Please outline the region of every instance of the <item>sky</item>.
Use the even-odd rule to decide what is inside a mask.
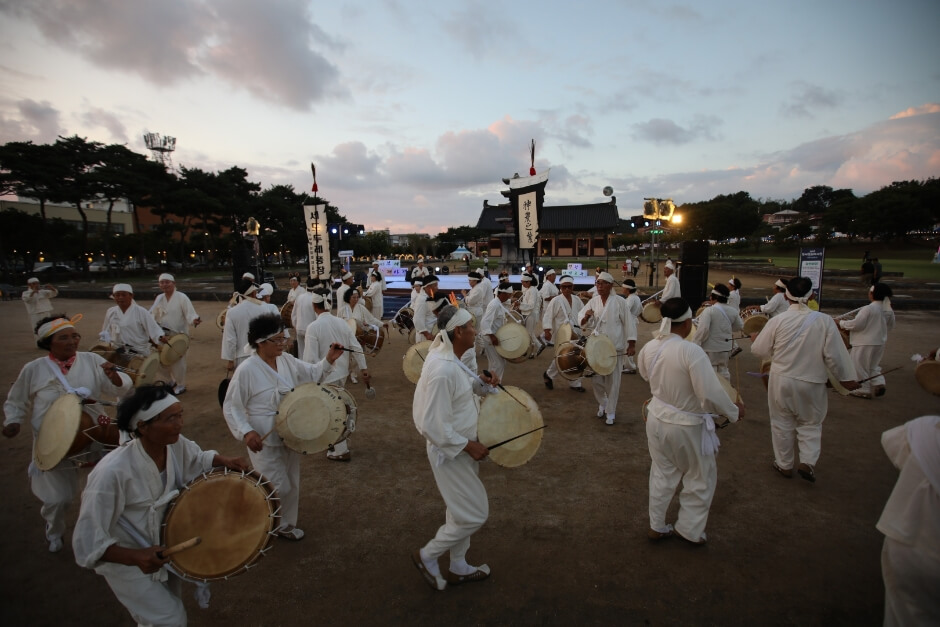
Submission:
[[[173,165],[215,171],[241,166],[262,188],[289,183],[299,192],[311,191],[310,162],[316,163],[319,192],[353,222],[395,233],[422,232],[434,235],[452,226],[475,225],[484,202],[503,202],[501,178],[529,172],[529,140],[536,140],[535,169],[551,169],[545,204],[560,205],[604,202],[603,187],[613,187],[621,218],[640,213],[644,197],[670,197],[679,205],[745,190],[754,198],[791,200],[813,185],[850,188],[861,196],[896,181],[940,177],[940,4],[935,0],[789,0],[688,2],[620,0],[486,2],[475,0],[388,0],[316,2],[287,0],[0,0],[0,143],[30,140],[43,144],[71,134],[149,154],[142,136],[151,132],[176,137]]]

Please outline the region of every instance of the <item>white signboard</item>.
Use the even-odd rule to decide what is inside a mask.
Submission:
[[[353,257],[354,255],[354,251],[352,250],[342,250],[338,252],[338,256],[342,258],[345,257]]]
[[[325,204],[318,205],[304,205],[304,216],[307,230],[309,275],[329,282],[331,270],[331,260],[326,221]]]
[[[518,206],[519,216],[518,220],[519,228],[519,249],[535,249],[538,233],[537,202],[537,196],[535,191],[519,195],[518,200]]]

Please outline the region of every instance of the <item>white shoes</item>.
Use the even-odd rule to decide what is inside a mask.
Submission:
[[[350,373],[350,377],[351,383],[356,384],[358,383],[358,379],[355,375],[351,374]]]
[[[606,417],[605,424],[609,426],[614,425],[615,421],[615,417],[612,415],[607,415]]]
[[[56,553],[62,550],[63,546],[63,542],[61,538],[56,537],[49,541],[49,553]]]
[[[173,393],[178,396],[186,391],[186,387],[178,385],[173,388]]]

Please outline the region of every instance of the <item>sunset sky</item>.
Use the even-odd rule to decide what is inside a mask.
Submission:
[[[516,2],[385,0],[328,3],[293,0],[0,0],[0,143],[23,140],[45,143],[72,134],[145,152],[144,132],[176,136],[175,164],[214,171],[240,165],[263,187],[281,183],[310,191],[310,161],[316,162],[320,192],[352,221],[397,232],[436,232],[477,221],[484,200],[500,202],[501,178],[529,171],[528,142],[536,139],[536,169],[552,168],[545,201],[552,205],[603,201],[602,187],[613,186],[622,218],[640,212],[643,196],[672,197],[679,204],[744,190],[756,198],[793,199],[812,184],[848,188],[861,196],[893,181],[940,177],[940,4],[935,0],[799,0],[755,2],[728,0],[688,3],[625,0]]]

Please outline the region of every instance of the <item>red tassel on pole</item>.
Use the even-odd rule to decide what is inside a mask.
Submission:
[[[536,170],[534,166],[535,144],[534,138],[533,140],[532,138],[530,146],[530,160],[531,164],[529,173],[531,177],[536,175]]]
[[[311,167],[313,178],[312,192],[314,193],[318,192],[318,186],[316,180],[316,173],[315,166],[311,161]]]

